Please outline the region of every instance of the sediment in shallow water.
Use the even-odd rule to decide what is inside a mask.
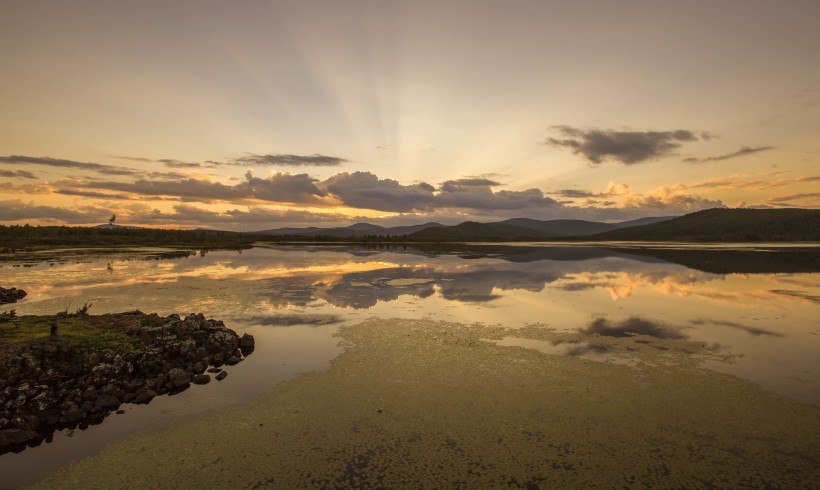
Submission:
[[[715,356],[702,345],[687,341],[641,337],[607,338],[555,333],[539,326],[517,331],[499,328],[428,321],[375,319],[339,330],[345,350],[325,372],[305,374],[246,406],[238,407],[158,433],[135,436],[53,474],[36,486],[43,488],[171,488],[428,487],[534,487],[747,487],[806,488],[816,483],[820,464],[820,409],[764,391],[748,381],[698,368],[699,359]],[[550,355],[520,347],[503,347],[491,342],[512,335],[558,342],[606,343],[608,351],[631,356],[631,364],[592,361],[575,357]]]

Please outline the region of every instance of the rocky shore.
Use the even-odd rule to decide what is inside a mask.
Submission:
[[[125,403],[148,403],[157,395],[179,393],[194,384],[211,382],[210,372],[218,381],[228,376],[221,366],[237,364],[254,350],[254,338],[247,334],[240,336],[217,320],[207,319],[200,313],[182,318],[174,314],[166,317],[134,311],[121,314],[32,316],[14,317],[0,322],[0,453],[23,450],[27,446],[34,446],[50,439],[54,431],[63,428],[86,427],[100,422]]]
[[[27,292],[23,290],[12,287],[13,288],[6,288],[0,287],[0,304],[15,303],[19,300],[27,296]]]

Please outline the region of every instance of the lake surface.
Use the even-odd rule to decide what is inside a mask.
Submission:
[[[15,309],[18,315],[73,311],[88,302],[94,314],[138,309],[163,315],[200,312],[241,333],[250,332],[256,339],[256,351],[244,363],[228,368],[228,378],[141,406],[124,405],[126,411],[84,431],[60,431],[51,443],[0,457],[0,488],[12,488],[34,482],[71,461],[98,453],[107,445],[136,433],[160,432],[230,407],[240,407],[302,373],[325,371],[343,350],[336,335],[340,328],[373,319],[431,320],[512,330],[490,342],[499,347],[522,347],[542,353],[608,363],[631,363],[629,358],[589,339],[623,339],[637,334],[650,340],[684,342],[709,351],[700,364],[710,370],[738,377],[802,404],[820,406],[820,248],[807,246],[701,246],[665,245],[660,247],[518,244],[433,247],[271,246],[236,252],[180,253],[157,249],[114,252],[71,250],[13,257],[0,262],[2,286],[26,289],[28,296],[21,303],[3,306],[0,311]],[[538,339],[510,332],[534,325],[546,326],[557,335],[583,334],[585,340]]]

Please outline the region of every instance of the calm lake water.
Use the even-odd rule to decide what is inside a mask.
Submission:
[[[747,379],[770,391],[807,404],[820,405],[820,248],[803,246],[682,246],[644,247],[517,244],[433,247],[270,246],[237,252],[179,253],[155,248],[113,253],[73,250],[8,258],[0,263],[2,286],[26,289],[29,297],[0,311],[14,308],[18,315],[72,311],[89,302],[94,314],[138,309],[163,315],[199,312],[222,321],[239,333],[249,332],[256,338],[256,351],[244,363],[228,368],[228,378],[141,406],[124,405],[126,411],[84,431],[60,431],[51,443],[0,457],[0,488],[12,488],[33,482],[73,460],[96,454],[107,444],[137,432],[156,431],[229,407],[243,404],[301,373],[325,370],[340,351],[337,328],[372,318],[430,319],[520,328],[534,324],[547,325],[560,332],[580,332],[615,337],[637,334],[702,343],[718,354],[733,356],[731,362],[707,361],[706,368]],[[528,341],[511,337],[497,343],[527,347],[552,354],[583,357],[606,363],[610,354],[583,344]]]

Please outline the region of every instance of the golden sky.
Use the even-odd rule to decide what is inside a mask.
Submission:
[[[812,1],[406,1],[121,1],[19,1],[4,6],[0,47],[0,223],[99,224],[116,212],[120,224],[255,230],[287,226],[344,225],[363,220],[386,225],[527,217],[539,219],[574,218],[604,221],[675,215],[717,206],[820,207],[820,2]]]

